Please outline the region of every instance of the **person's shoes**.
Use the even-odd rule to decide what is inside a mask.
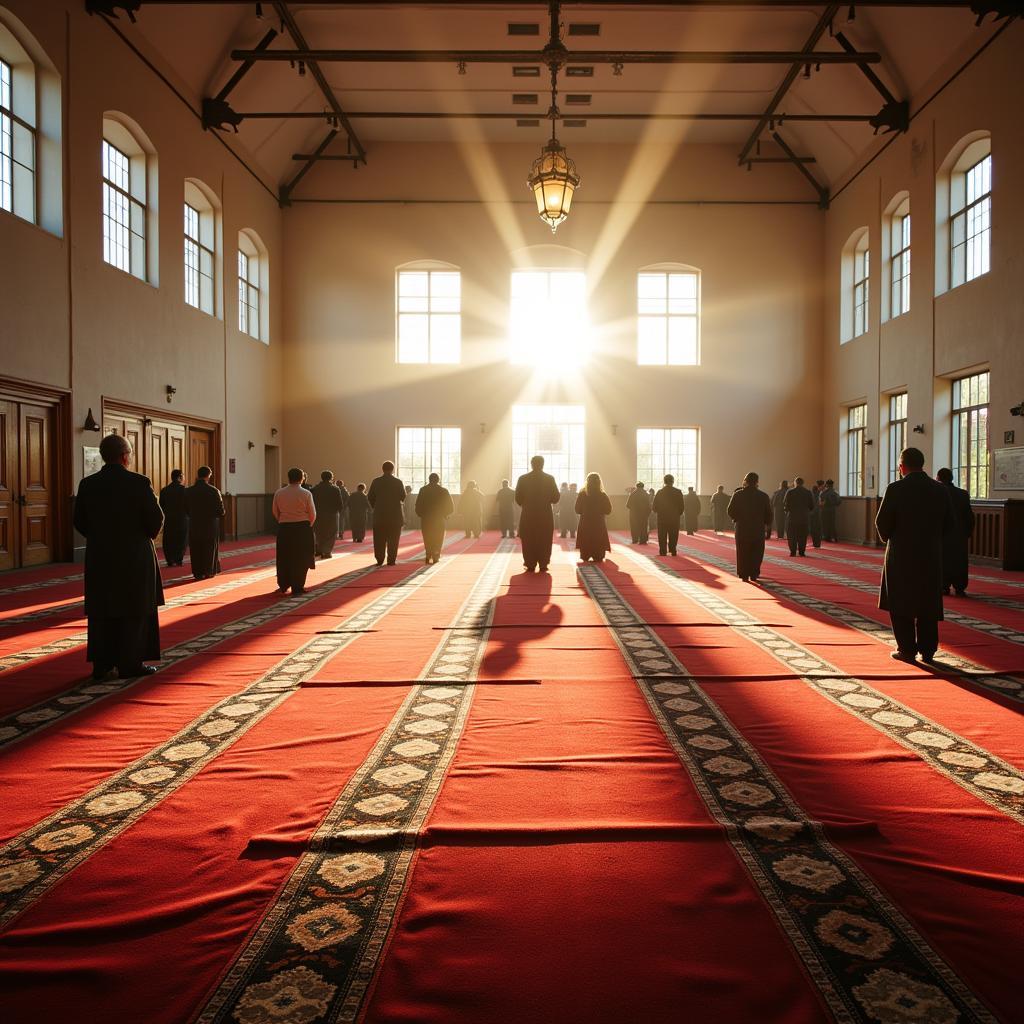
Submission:
[[[957,589],[955,592],[957,597],[966,597],[967,595],[965,589]]]
[[[539,571],[543,573],[548,571],[548,566],[545,564],[539,566]]]
[[[664,556],[668,553],[663,549],[659,549],[659,555]]]
[[[381,560],[377,560],[375,564],[379,567],[383,565],[383,561]]]
[[[947,586],[942,589],[942,593],[947,596],[949,596],[951,592],[951,587]]]
[[[937,664],[936,659],[936,652],[924,653],[926,652],[920,652],[921,661],[929,665],[933,665]]]
[[[101,669],[95,669],[94,667],[91,678],[95,682],[103,682],[108,680],[111,676],[113,672],[113,668]]]
[[[789,557],[794,557],[796,556],[796,552],[792,551],[790,552],[789,553]]]
[[[288,587],[280,587],[273,591],[274,595],[285,595],[288,591]]]
[[[749,582],[749,577],[744,575],[745,576],[740,576],[741,581],[745,582]]]
[[[916,659],[915,654],[905,652],[898,650],[896,650],[889,653],[892,660],[901,661],[907,663],[915,663]]]
[[[386,565],[392,566],[396,564],[396,560],[388,560]]]
[[[156,673],[158,669],[154,666],[143,665],[142,664],[122,669],[118,669],[118,676],[123,679],[148,676]]]
[[[292,596],[300,596],[306,593],[305,588],[293,588],[292,592]]]
[[[677,556],[677,552],[676,549],[671,549],[670,554],[672,556]]]
[[[799,554],[800,557],[807,557],[805,551],[800,551]]]

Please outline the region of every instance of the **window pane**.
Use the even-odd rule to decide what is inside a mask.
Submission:
[[[670,317],[668,324],[668,362],[673,365],[695,365],[697,361],[697,342],[696,317]]]
[[[429,344],[428,319],[426,314],[400,314],[399,319],[399,362],[427,362],[429,354]]]
[[[667,318],[659,317],[647,317],[641,316],[638,322],[638,365],[664,365],[667,360]]]
[[[430,319],[430,361],[434,363],[458,363],[460,358],[460,317],[456,315],[432,315]]]

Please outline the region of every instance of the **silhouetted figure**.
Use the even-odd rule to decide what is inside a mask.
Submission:
[[[579,518],[575,508],[578,491],[577,486],[574,482],[569,485],[570,500],[569,498],[569,532],[571,538],[576,538]]]
[[[87,660],[92,663],[94,679],[103,679],[116,667],[122,679],[157,671],[143,661],[160,659],[158,607],[165,603],[154,541],[163,524],[163,514],[147,477],[128,471],[133,449],[126,438],[112,434],[102,438],[99,448],[104,464],[100,471],[81,480],[74,509],[74,526],[86,539],[85,570],[85,609],[88,625]]]
[[[824,489],[819,493],[819,502],[821,511],[823,540],[831,542],[838,542],[837,531],[837,510],[841,502],[841,498],[834,488],[834,481],[830,479],[825,481]]]
[[[425,564],[432,564],[438,562],[443,545],[445,533],[445,519],[456,511],[450,491],[440,485],[438,473],[431,473],[428,478],[428,483],[420,489],[415,501],[415,513],[420,522],[425,550]]]
[[[757,473],[751,472],[744,477],[743,486],[735,491],[726,512],[734,523],[736,551],[737,575],[745,582],[759,579],[765,548],[765,541],[773,522],[772,499],[758,488],[759,477]]]
[[[475,481],[469,481],[460,499],[460,505],[459,509],[462,517],[466,538],[473,537],[480,537],[483,527],[483,502],[482,495],[477,486]]]
[[[811,491],[814,504],[809,520],[809,534],[814,548],[820,548],[822,543],[822,523],[820,499],[821,493],[824,487],[824,481],[817,481]]]
[[[664,478],[664,486],[658,490],[653,499],[652,510],[657,518],[657,528],[659,551],[661,555],[669,554],[676,555],[680,517],[684,511],[684,500],[682,492],[674,486],[674,477],[668,473]]]
[[[698,531],[699,518],[702,508],[700,498],[695,492],[694,488],[690,486],[684,498],[684,518],[686,531],[688,535],[693,535]]]
[[[333,483],[333,472],[325,470],[321,474],[321,479],[311,490],[314,501],[316,516],[314,527],[315,551],[316,555],[323,558],[332,557],[334,544],[338,534],[338,522],[343,506],[340,489]]]
[[[221,520],[226,514],[221,492],[209,482],[213,471],[205,465],[198,468],[196,483],[186,489],[186,508],[189,518],[189,548],[193,577],[199,580],[209,578],[220,572],[219,551]]]
[[[812,493],[804,485],[804,477],[795,477],[794,486],[787,491],[784,500],[784,511],[786,518],[786,529],[789,546],[790,556],[806,556],[806,543],[810,527],[810,520],[815,503]]]
[[[558,527],[561,538],[567,538],[569,534],[570,524],[570,504],[574,502],[574,498],[570,497],[568,482],[563,482],[560,487],[558,504],[557,509]]]
[[[789,485],[787,480],[782,480],[779,488],[771,495],[771,502],[773,513],[774,528],[779,539],[784,539],[786,535],[786,522],[784,504],[785,495],[788,489]]]
[[[365,483],[357,483],[356,491],[350,494],[348,509],[349,521],[352,534],[352,541],[359,544],[364,540],[367,526],[367,519],[370,512],[370,506],[365,492],[366,488]]]
[[[159,502],[164,518],[162,545],[167,566],[183,566],[184,553],[187,545],[189,521],[186,506],[186,489],[182,482],[183,472],[179,469],[173,469],[171,475],[171,482],[160,490]]]
[[[938,645],[938,622],[943,619],[942,585],[943,579],[943,549],[945,537],[954,527],[953,509],[947,487],[924,474],[924,454],[911,446],[901,453],[899,467],[900,478],[887,486],[876,517],[876,528],[879,536],[886,544],[878,606],[889,613],[898,650],[891,653],[894,659],[913,662],[918,652],[926,663],[933,661]]]
[[[974,527],[974,517],[969,492],[954,485],[952,471],[942,467],[935,476],[949,491],[954,520],[951,528],[945,536],[943,550],[943,592],[948,594],[951,586],[959,597],[965,596],[969,575],[969,543]]]
[[[646,490],[643,482],[639,481],[634,490],[629,494],[626,503],[629,516],[632,544],[647,544],[649,540],[649,522],[651,510],[651,494]]]
[[[388,565],[396,564],[398,546],[404,521],[403,504],[412,488],[406,488],[394,474],[394,462],[387,461],[382,464],[382,475],[372,480],[367,496],[370,507],[373,511],[373,538],[375,558],[378,566],[383,564],[386,555]]]
[[[341,497],[342,505],[338,520],[339,539],[343,540],[348,521],[348,509],[349,501],[351,496],[345,485],[343,480],[338,479],[337,483]]]
[[[413,495],[411,485],[404,486],[405,496],[403,510],[403,523],[405,528],[412,530],[419,528],[418,518],[415,513],[415,496]]]
[[[515,492],[509,487],[509,481],[506,479],[501,481],[501,487],[496,495],[496,503],[499,521],[499,528],[503,538],[507,537],[511,538],[515,536]]]
[[[294,596],[304,593],[307,572],[315,567],[315,541],[313,527],[317,517],[314,499],[311,489],[305,486],[306,475],[300,468],[290,468],[287,475],[288,484],[279,489],[273,497],[272,512],[278,524],[276,543],[276,570],[279,593],[286,593],[290,587]]]
[[[717,534],[724,532],[727,528],[728,522],[728,516],[727,511],[730,498],[724,491],[724,486],[719,484],[715,493],[711,497],[713,525],[714,532]]]
[[[605,556],[611,549],[606,520],[612,509],[610,498],[604,490],[600,475],[596,473],[590,473],[587,477],[586,485],[577,495],[573,512],[579,516],[577,542],[576,547],[583,561],[593,560],[599,562],[604,560]]]
[[[531,460],[531,471],[519,477],[515,490],[515,499],[521,510],[519,530],[525,568],[532,572],[539,566],[541,572],[546,571],[551,557],[554,526],[553,506],[560,502],[560,491],[553,477],[543,471],[544,461],[543,456],[534,456]]]

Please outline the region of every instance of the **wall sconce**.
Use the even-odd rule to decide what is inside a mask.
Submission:
[[[169,404],[172,402],[172,398],[174,394],[176,394],[177,389],[169,384],[165,386],[166,395],[166,399]]]
[[[867,446],[872,446],[873,444],[873,439],[865,439],[864,441],[864,445]]]
[[[90,406],[88,410],[86,418],[82,428],[84,431],[97,432],[101,431],[101,425],[95,420]]]
[[[278,432],[277,428],[273,427],[272,427],[270,432],[272,437],[276,437],[278,433]]]
[[[254,441],[253,443],[250,439],[247,443],[248,450],[252,450],[255,446]]]
[[[919,424],[912,427],[912,432],[918,434],[925,434],[925,424]]]
[[[617,436],[617,432],[618,426],[617,424],[611,424],[611,432],[613,436]]]

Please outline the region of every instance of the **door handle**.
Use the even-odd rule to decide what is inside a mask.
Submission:
[[[15,500],[18,505],[23,508],[27,505],[27,499],[25,495],[19,495]]]

